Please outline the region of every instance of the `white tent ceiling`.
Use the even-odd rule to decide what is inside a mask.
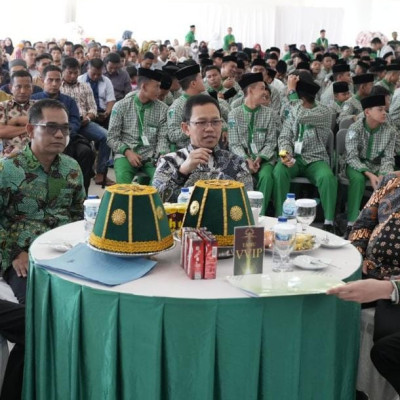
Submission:
[[[250,47],[259,42],[264,48],[275,44],[281,46],[286,43],[308,44],[318,38],[320,28],[326,28],[329,42],[334,43],[354,45],[357,34],[361,31],[380,31],[389,37],[392,30],[398,30],[399,0],[336,0],[335,2],[323,0],[248,0],[244,2],[240,0],[153,0],[149,2],[128,2],[121,0],[110,2],[95,0],[42,0],[38,3],[25,0],[7,3],[8,18],[3,17],[0,27],[0,39],[9,36],[16,42],[22,39],[28,39],[32,41],[65,37],[77,42],[81,35],[78,30],[83,29],[83,37],[92,37],[99,41],[103,42],[108,38],[120,39],[122,32],[127,29],[133,31],[133,36],[140,44],[143,40],[158,39],[179,39],[181,44],[190,24],[195,24],[197,28],[196,39],[210,41],[214,35],[225,36],[227,26],[232,26],[237,40]]]

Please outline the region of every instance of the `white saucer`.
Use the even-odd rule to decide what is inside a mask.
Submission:
[[[302,256],[298,256],[293,259],[293,264],[298,267],[303,269],[310,270],[317,270],[326,268],[330,266],[332,261],[332,259],[319,258],[313,257],[306,255],[300,255]]]
[[[333,249],[340,248],[352,242],[348,240],[345,240],[339,237],[334,237],[332,236],[328,238],[328,242],[325,242],[324,238],[319,238],[319,241],[322,247],[329,248]]]

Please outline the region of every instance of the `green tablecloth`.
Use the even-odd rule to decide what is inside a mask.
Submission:
[[[353,400],[357,371],[360,307],[353,303],[346,303],[330,296],[321,295],[213,300],[181,299],[138,296],[94,289],[67,281],[31,264],[30,269],[27,308],[27,339],[24,392],[24,399],[49,400],[95,400],[108,399],[161,400],[251,400],[259,399],[282,400]],[[349,280],[357,279],[361,276],[358,270]]]

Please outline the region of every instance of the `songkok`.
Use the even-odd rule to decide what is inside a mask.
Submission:
[[[280,49],[277,47],[271,47],[270,50],[270,52],[276,52],[280,53]]]
[[[212,55],[212,59],[219,58],[223,58],[224,56],[223,52],[221,51],[222,52],[218,51],[215,51]]]
[[[176,72],[176,76],[178,80],[182,80],[190,76],[200,73],[200,67],[197,63],[196,65],[187,66],[183,68]]]
[[[315,96],[318,92],[320,90],[320,86],[318,84],[311,82],[307,82],[300,77],[300,79],[297,83],[296,90],[299,92],[304,92],[313,96]]]
[[[248,73],[244,74],[239,82],[240,87],[243,89],[252,84],[258,82],[263,82],[263,74],[261,73]]]
[[[257,58],[253,60],[251,64],[251,67],[256,66],[261,66],[265,68],[267,68],[267,66],[265,60],[264,60],[260,58]]]
[[[201,66],[203,67],[211,65],[213,65],[213,61],[211,59],[207,58],[206,59],[202,59],[201,62]]]
[[[364,69],[368,69],[369,68],[369,64],[366,63],[362,61],[358,61],[357,64],[359,66]]]
[[[385,106],[385,96],[383,95],[372,95],[374,96],[369,96],[361,100],[361,103],[363,110],[374,107],[381,106]]]
[[[338,64],[340,65],[335,64],[332,68],[332,72],[334,73],[338,73],[349,72],[350,70],[350,69],[349,65],[345,64]]]
[[[162,69],[163,71],[168,73],[171,77],[176,77],[176,73],[179,69],[178,66],[171,62],[168,62],[167,64],[162,67]]]
[[[270,78],[274,79],[277,73],[277,71],[271,68],[268,68],[267,66],[267,73]]]
[[[190,28],[195,28],[195,25],[190,25]]]
[[[138,72],[138,76],[141,77],[145,77],[156,81],[161,82],[162,78],[163,77],[161,72],[158,70],[154,70],[143,68],[139,68]]]
[[[400,64],[396,64],[392,63],[392,64],[386,66],[386,70],[389,71],[400,71]]]
[[[162,71],[163,72],[160,72],[162,76],[160,87],[160,89],[169,90],[172,84],[172,79],[170,75],[166,72]]]
[[[333,85],[333,93],[344,93],[349,92],[349,86],[347,82],[334,82]]]
[[[355,85],[363,84],[371,82],[374,82],[374,75],[369,73],[366,74],[356,75],[352,78]]]
[[[298,63],[296,69],[301,70],[299,69],[306,70],[310,70],[310,64],[307,62],[301,61],[303,62]]]
[[[198,55],[199,59],[199,60],[203,60],[209,58],[209,54],[207,53],[202,53]]]
[[[281,60],[279,60],[276,67],[277,72],[279,72],[281,74],[285,74],[287,71],[287,63],[285,61]]]
[[[228,56],[224,56],[222,59],[223,63],[228,62],[233,62],[237,63],[237,59],[233,56],[229,55]]]
[[[245,69],[245,66],[243,60],[238,59],[237,64],[237,68],[240,69]]]

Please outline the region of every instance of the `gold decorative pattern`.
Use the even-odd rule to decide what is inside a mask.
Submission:
[[[195,186],[198,187],[214,189],[227,189],[244,187],[244,184],[241,182],[229,180],[220,180],[214,179],[216,180],[200,180],[196,182]]]
[[[197,215],[197,214],[199,211],[200,206],[198,201],[196,200],[192,202],[190,206],[190,214],[193,216]]]
[[[154,187],[150,186],[141,185],[133,184],[114,184],[116,185],[109,186],[107,189],[108,192],[119,194],[138,195],[147,195],[156,193],[157,191]]]
[[[200,208],[200,213],[198,218],[197,225],[196,227],[199,228],[201,227],[203,217],[204,209],[206,202],[208,194],[208,188],[206,187],[204,192],[203,195]],[[184,224],[181,225],[184,226]]]
[[[164,212],[163,207],[159,206],[156,209],[156,214],[158,219],[161,220],[164,216]]]
[[[250,219],[249,212],[247,205],[246,198],[244,190],[244,188],[243,186],[240,190],[242,197],[243,204],[245,209],[246,216],[248,223],[249,225],[251,221]]]
[[[132,253],[147,253],[161,251],[167,249],[173,245],[173,239],[172,235],[168,235],[168,236],[159,241],[151,241],[133,242],[119,241],[101,238],[96,235],[92,232],[89,240],[90,244],[102,250],[106,250],[116,252],[129,254]]]
[[[225,188],[223,189],[222,190],[222,194],[223,208],[222,213],[223,211],[223,234],[226,235],[228,234],[228,220],[227,211],[228,213],[227,207],[227,203],[226,192]]]
[[[235,221],[239,221],[243,216],[243,212],[241,208],[242,207],[236,206],[232,206],[230,210],[230,215],[231,219]],[[225,231],[225,226],[224,229]]]
[[[114,197],[114,193],[111,193],[110,199],[107,206],[107,211],[102,234],[102,236],[104,239],[108,228],[108,223],[111,210],[111,209],[113,202]]]
[[[154,219],[155,226],[157,234],[157,239],[160,240],[161,240],[161,236],[158,221],[156,211],[156,209],[153,196],[149,196],[151,206]]]
[[[229,246],[233,246],[234,242],[234,235],[224,235],[226,236],[220,235],[215,235],[219,247]]]
[[[130,243],[133,242],[133,196],[131,195],[129,195],[129,206],[128,204],[129,209],[128,213],[129,215],[128,234],[128,239]]]
[[[126,214],[124,210],[120,209],[115,209],[117,210],[114,210],[111,216],[112,222],[116,225],[122,225],[125,223],[126,219]]]

